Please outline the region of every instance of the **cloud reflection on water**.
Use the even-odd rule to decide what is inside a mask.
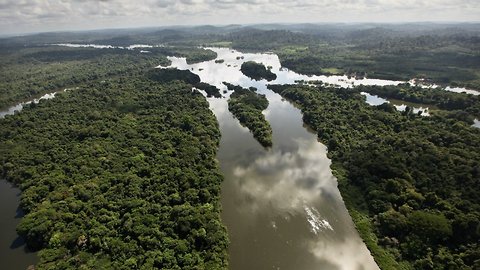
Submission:
[[[317,79],[321,76],[309,77],[285,70],[279,71],[280,63],[277,55],[267,54],[244,54],[244,59],[236,59],[242,54],[228,49],[212,49],[218,53],[218,59],[224,59],[226,63],[220,64],[211,61],[188,65],[184,59],[172,58],[172,66],[182,69],[188,69],[200,76],[202,81],[216,86],[224,90],[223,81],[247,87],[253,86],[258,88],[258,92],[267,96],[269,107],[264,112],[273,130],[273,148],[266,150],[260,146],[246,128],[242,127],[228,110],[227,99],[217,99],[209,98],[210,105],[220,124],[222,136],[218,157],[225,180],[222,187],[222,219],[227,227],[231,241],[230,250],[230,269],[237,269],[336,269],[345,270],[356,269],[358,264],[368,269],[378,269],[370,254],[359,237],[347,212],[330,169],[331,162],[327,157],[326,147],[317,141],[316,133],[309,133],[303,125],[301,112],[278,95],[267,89],[265,80],[253,81],[243,75],[239,69],[242,62],[251,60],[263,63],[268,66],[279,76],[272,83],[293,83],[297,80]],[[340,75],[327,80],[345,83]]]

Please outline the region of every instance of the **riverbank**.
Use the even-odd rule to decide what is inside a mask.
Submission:
[[[361,95],[354,90],[323,87],[295,86],[277,86],[269,87],[283,96],[300,104],[305,122],[316,130],[320,140],[327,145],[334,175],[338,178],[340,191],[359,232],[382,269],[417,269],[427,265],[441,269],[446,263],[458,267],[473,267],[475,262],[469,259],[475,252],[475,241],[479,236],[477,232],[465,228],[465,222],[478,222],[478,186],[474,183],[478,178],[476,160],[480,159],[479,153],[480,143],[477,129],[471,127],[469,123],[454,120],[437,115],[430,117],[397,112],[392,105],[369,106]],[[441,138],[451,137],[455,144],[447,144]],[[466,205],[470,210],[463,210]],[[461,259],[453,260],[453,256]]]
[[[28,267],[37,263],[38,259],[35,253],[27,249],[24,239],[18,235],[17,236],[16,228],[24,214],[20,207],[20,190],[1,178],[0,183],[0,216],[2,217],[0,220],[0,260],[2,269],[17,270],[24,270]]]

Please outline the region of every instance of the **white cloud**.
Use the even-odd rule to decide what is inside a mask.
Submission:
[[[273,22],[313,22],[398,21],[480,21],[480,2],[469,0],[338,0],[301,0],[297,1],[279,0],[246,0],[242,1],[226,0],[118,0],[0,0],[0,33],[55,30],[82,29],[113,27],[148,26],[178,24],[219,24]]]

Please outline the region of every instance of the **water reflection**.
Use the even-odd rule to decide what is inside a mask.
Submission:
[[[59,91],[45,94],[39,97],[29,101],[22,102],[10,107],[6,110],[0,111],[0,119],[5,118],[6,115],[12,115],[22,110],[24,106],[25,106],[32,103],[36,104],[40,102],[40,100],[50,99],[54,98],[57,93],[66,91],[71,90],[70,88],[66,88],[66,89]],[[77,88],[79,87],[75,88],[73,89],[79,89]]]
[[[468,89],[467,89],[463,87],[454,87],[450,86],[442,87],[439,85],[426,82],[424,79],[417,79],[415,78],[408,81],[409,84],[422,87],[423,88],[437,88],[452,92],[461,93],[463,93],[475,95],[480,95],[480,92],[476,90]]]
[[[373,106],[377,106],[386,103],[392,103],[398,111],[405,111],[407,107],[408,107],[413,110],[413,113],[418,114],[420,111],[422,116],[430,116],[429,111],[429,107],[425,107],[421,106],[420,107],[416,107],[417,104],[405,102],[400,100],[392,100],[390,101],[386,99],[380,97],[376,95],[372,95],[366,92],[362,92],[360,93],[366,97],[366,103]]]
[[[244,54],[228,49],[213,49],[218,55],[218,59],[223,59],[225,63],[206,62],[190,65],[182,58],[170,58],[172,66],[182,69],[188,69],[199,75],[202,81],[212,84],[224,91],[223,81],[247,87],[256,87],[259,93],[265,94],[270,104],[264,113],[273,130],[273,147],[266,151],[253,137],[229,112],[226,99],[209,99],[210,106],[219,121],[222,136],[218,157],[225,180],[222,187],[223,222],[227,226],[231,242],[230,249],[230,269],[378,269],[369,252],[359,237],[347,212],[330,169],[331,162],[326,155],[326,147],[317,141],[316,134],[309,132],[303,125],[301,111],[266,88],[266,81],[253,81],[243,75],[238,69],[243,62],[252,60],[272,67],[272,71],[277,74],[277,79],[270,83],[290,84],[298,80],[318,80],[320,76],[305,76],[281,68],[278,56],[270,54]],[[330,81],[344,83],[342,75]]]
[[[480,128],[480,121],[478,119],[474,119],[474,124],[471,126],[478,128]]]
[[[219,122],[222,136],[218,157],[225,180],[222,187],[223,220],[228,229],[231,242],[230,249],[230,265],[232,269],[378,269],[369,252],[359,237],[347,212],[337,187],[336,179],[332,176],[325,146],[317,142],[316,135],[304,127],[301,112],[291,104],[266,88],[266,81],[253,81],[243,75],[238,69],[244,61],[256,61],[272,67],[278,78],[271,84],[291,84],[299,80],[314,80],[343,87],[351,87],[355,85],[396,85],[404,82],[373,79],[357,79],[344,76],[310,76],[302,75],[281,67],[278,57],[272,54],[245,54],[227,49],[210,48],[218,53],[218,59],[224,59],[223,64],[212,61],[189,65],[184,58],[170,58],[174,67],[193,70],[204,81],[226,91],[223,81],[248,87],[253,86],[268,97],[270,104],[264,113],[273,130],[273,148],[266,151],[252,136],[228,111],[226,99],[207,99]],[[16,251],[21,244],[13,228],[4,231],[10,236],[1,236],[9,243],[1,247],[11,246]],[[19,110],[26,104],[54,97],[54,92],[32,101],[19,104],[0,113],[0,119]],[[61,46],[79,47],[114,48],[108,45],[80,44],[57,44]],[[1,251],[2,262],[17,259],[8,251]],[[33,260],[28,254],[15,262],[28,265]],[[373,98],[367,95],[367,102],[382,104],[382,98]],[[121,49],[149,48],[149,45],[133,45]],[[0,204],[4,206],[18,206],[18,201]],[[7,189],[0,185],[1,199],[8,198],[2,194]],[[465,89],[448,88],[445,90],[470,92]],[[1,222],[7,222],[19,219],[6,219]],[[475,126],[480,127],[480,122],[475,120]],[[13,266],[7,269],[18,269]]]
[[[19,207],[20,200],[19,199],[20,190],[14,187],[9,183],[4,180],[0,180],[0,216],[2,217],[0,220],[0,260],[2,269],[17,270],[24,270],[30,265],[35,264],[37,260],[36,254],[28,251],[26,247],[24,239],[18,236],[16,232],[16,227],[20,221],[20,218],[23,217],[23,213]]]

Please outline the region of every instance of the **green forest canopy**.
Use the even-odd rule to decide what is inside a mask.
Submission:
[[[302,86],[289,86],[271,85],[272,90],[299,104],[304,115],[304,121],[318,132],[319,139],[327,145],[334,173],[338,179],[342,195],[362,237],[382,269],[476,269],[480,267],[480,188],[480,131],[466,123],[437,114],[430,117],[423,117],[407,112],[399,113],[392,105],[369,106],[357,90]]]
[[[22,188],[21,206],[26,214],[18,227],[19,234],[25,237],[29,247],[39,251],[40,261],[35,269],[225,269],[227,265],[227,234],[220,220],[219,196],[222,179],[215,158],[220,136],[217,122],[204,97],[188,84],[178,81],[163,84],[138,75],[82,84],[78,90],[60,94],[54,99],[27,106],[22,113],[7,117],[0,122],[0,175]]]
[[[262,112],[264,110],[268,107],[268,99],[263,95],[255,93],[256,88],[246,89],[236,85],[226,84],[229,90],[234,90],[228,101],[228,110],[239,120],[241,124],[247,126],[253,134],[254,138],[256,138],[262,146],[267,147],[272,146],[272,129]]]

